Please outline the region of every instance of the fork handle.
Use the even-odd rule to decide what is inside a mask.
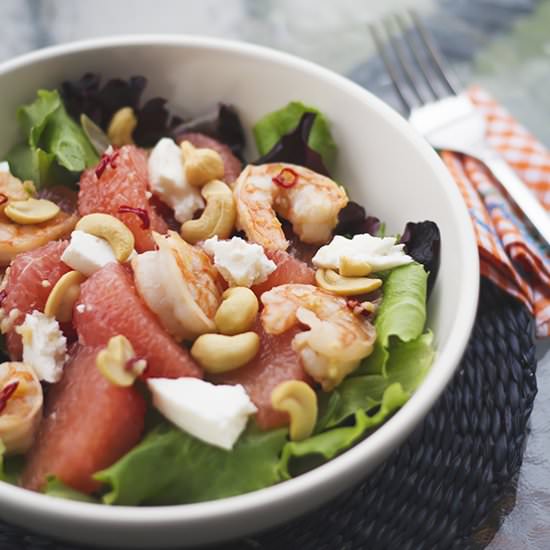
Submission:
[[[500,157],[492,153],[483,155],[482,160],[496,178],[506,190],[515,203],[538,232],[548,245],[550,245],[550,215],[526,185],[517,175],[513,169]]]

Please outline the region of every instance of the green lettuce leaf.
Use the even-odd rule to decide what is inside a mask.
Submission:
[[[423,380],[432,364],[435,357],[435,352],[433,348],[433,333],[428,331],[412,341],[408,342],[397,341],[391,346],[388,361],[386,365],[386,378],[390,384],[396,382],[400,383],[405,390],[412,394]]]
[[[22,179],[31,179],[38,188],[51,183],[61,183],[78,180],[78,174],[87,168],[94,166],[98,161],[98,156],[82,129],[67,113],[57,90],[39,90],[35,101],[18,109],[17,117],[26,139],[25,143],[16,145],[8,154],[7,159],[13,174]]]
[[[328,396],[328,402],[320,401],[320,415],[316,428],[317,432],[336,426],[360,409],[368,411],[381,404],[385,392],[389,386],[397,383],[410,396],[423,380],[433,362],[434,352],[432,346],[433,336],[431,332],[427,332],[411,342],[396,342],[391,348],[386,366],[386,375],[364,375],[346,379],[334,390]]]
[[[308,469],[341,453],[365,436],[367,431],[379,425],[391,414],[405,403],[424,378],[434,360],[434,351],[432,347],[433,336],[431,332],[422,333],[426,317],[426,295],[427,275],[420,264],[410,264],[385,273],[384,296],[375,324],[378,336],[373,353],[353,375],[345,380],[329,394],[321,394],[319,401],[319,416],[314,436],[300,442],[290,442],[284,448],[280,466],[283,477]]]
[[[336,159],[337,147],[331,135],[327,119],[316,109],[298,102],[292,102],[281,109],[266,115],[253,126],[253,133],[260,156],[267,154],[282,137],[295,129],[303,115],[308,112],[317,113],[308,141],[309,147],[320,154],[327,168],[333,168]]]
[[[339,424],[360,409],[367,412],[378,406],[381,402],[388,383],[386,377],[379,375],[366,375],[346,379],[330,393],[321,395],[319,399],[319,415],[315,431],[318,433]]]
[[[374,344],[373,351],[368,357],[364,359],[358,369],[349,376],[354,377],[365,374],[378,375],[385,375],[385,366],[389,357],[389,354],[386,348],[381,345],[380,340],[377,339]]]
[[[97,503],[98,501],[89,495],[82,493],[66,485],[55,476],[49,476],[44,490],[44,494],[55,497],[84,502]]]
[[[409,399],[409,395],[398,382],[388,386],[385,390],[378,410],[373,415],[369,415],[359,408],[355,413],[355,421],[353,426],[334,428],[299,442],[289,442],[284,446],[279,465],[282,478],[289,479],[292,475],[292,461],[311,455],[316,455],[323,461],[329,460],[349,448],[362,438],[367,431],[380,425],[391,414],[403,405]]]
[[[28,143],[30,147],[34,148],[38,147],[43,133],[50,119],[58,109],[62,107],[61,100],[58,93],[55,91],[39,90],[37,94],[37,99],[31,104],[22,106],[18,109],[17,114],[18,121],[24,134],[28,137]]]
[[[422,265],[415,262],[394,269],[388,273],[383,274],[384,283],[383,288],[383,299],[377,314],[375,325],[377,336],[373,351],[362,363],[360,367],[355,371],[354,375],[373,374],[384,375],[389,355],[388,349],[393,341],[409,342],[416,339],[422,334],[426,319],[427,282],[428,276]]]
[[[6,448],[4,444],[0,438],[0,480],[14,485],[18,484],[24,465],[24,460],[22,456],[5,456]]]
[[[55,160],[55,155],[47,153],[39,148],[32,148],[26,143],[22,143],[15,146],[8,154],[7,159],[9,163],[11,173],[23,181],[28,180],[33,181],[38,188],[42,187],[49,180],[54,180],[50,176]]]
[[[397,268],[391,271],[383,286],[383,299],[377,315],[375,325],[377,332],[377,339],[384,348],[388,348],[390,341],[390,337],[395,336],[404,342],[412,341],[422,334],[426,319],[426,306],[427,274],[422,265],[415,262]]]
[[[251,425],[242,435],[232,451],[226,451],[203,442],[169,424],[163,423],[147,435],[141,443],[111,467],[96,474],[94,478],[110,486],[110,491],[104,495],[103,501],[108,504],[135,505],[143,503],[159,505],[205,501],[241,494],[272,485],[281,479],[278,466],[281,450],[287,439],[287,429],[281,429],[263,432]]]

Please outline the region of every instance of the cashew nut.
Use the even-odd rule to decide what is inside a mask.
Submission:
[[[26,201],[32,195],[26,191],[25,186],[27,182],[23,183],[8,172],[0,172],[0,212],[3,212],[5,208],[9,203],[8,201],[14,202],[15,201]]]
[[[310,436],[313,432],[317,419],[318,408],[316,392],[305,382],[296,380],[289,380],[281,383],[275,387],[271,394],[271,403],[273,408],[278,411],[287,412],[290,418],[290,436],[291,440],[296,441],[302,440]]]
[[[69,322],[72,318],[73,307],[80,293],[80,284],[85,280],[85,276],[77,271],[70,271],[61,277],[50,292],[44,310],[44,314],[49,317],[54,317],[60,322]]]
[[[137,120],[134,111],[131,107],[125,107],[118,110],[113,116],[111,120],[107,131],[107,135],[112,145],[119,147],[126,145],[134,144],[132,134],[137,125]]]
[[[204,334],[198,337],[191,349],[191,354],[208,373],[220,373],[232,370],[243,366],[253,359],[259,350],[260,343],[259,336],[254,332],[247,332],[240,334],[231,336],[218,334]]]
[[[359,260],[344,256],[340,258],[339,267],[339,271],[340,275],[347,277],[362,277],[367,275],[371,273],[372,269],[371,265],[367,262],[363,260]]]
[[[207,183],[215,179],[221,179],[224,175],[224,166],[222,158],[216,151],[206,148],[195,148],[189,141],[183,141],[180,145],[184,160],[184,169],[187,182],[192,186],[201,187]]]
[[[199,219],[187,221],[181,226],[181,234],[184,239],[192,244],[205,240],[216,235],[221,239],[227,239],[231,234],[235,225],[236,215],[236,208],[232,190],[223,182],[215,179],[204,186],[201,193],[206,202],[206,207]]]
[[[112,248],[117,261],[124,262],[129,258],[133,251],[134,247],[134,237],[132,233],[124,223],[111,215],[99,213],[93,213],[85,216],[79,220],[75,229],[85,232],[108,241]]]
[[[223,295],[223,300],[216,313],[214,318],[217,328],[222,334],[229,335],[235,335],[250,330],[254,323],[259,309],[258,300],[256,296],[249,288],[243,287],[234,287],[226,290]]]
[[[348,296],[369,293],[379,288],[382,284],[382,280],[363,277],[356,277],[350,278],[341,276],[333,270],[327,269],[318,269],[315,276],[317,283],[320,287],[337,295],[344,296]]]
[[[131,386],[139,375],[142,374],[146,367],[146,361],[143,359],[136,360],[136,355],[132,345],[127,338],[122,335],[111,337],[106,348],[99,352],[96,359],[96,366],[108,381],[117,386],[127,387]]]
[[[16,223],[27,225],[41,223],[53,219],[59,214],[60,210],[59,206],[49,200],[43,199],[28,198],[27,200],[10,202],[4,209],[5,214],[8,218]]]

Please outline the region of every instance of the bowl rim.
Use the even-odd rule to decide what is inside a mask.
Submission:
[[[299,69],[319,79],[333,82],[346,94],[350,94],[368,103],[405,137],[431,168],[455,206],[452,214],[461,234],[465,266],[469,266],[460,285],[470,290],[471,298],[462,300],[456,312],[451,333],[453,345],[437,355],[429,374],[407,403],[368,438],[332,460],[296,478],[246,494],[199,503],[163,506],[108,506],[67,500],[37,493],[5,483],[0,483],[1,499],[49,516],[63,515],[64,520],[80,520],[114,526],[123,522],[126,526],[167,525],[177,522],[210,521],[223,515],[225,519],[279,504],[328,483],[342,472],[360,469],[362,461],[383,453],[407,436],[433,406],[456,371],[470,335],[476,314],[479,285],[479,261],[476,241],[466,206],[458,189],[442,162],[433,150],[398,113],[370,92],[345,77],[315,63],[287,53],[249,43],[196,35],[156,34],[129,34],[103,37],[72,42],[36,50],[0,64],[0,77],[14,70],[63,55],[108,48],[155,46],[176,46],[234,53]],[[442,368],[441,361],[448,366]]]

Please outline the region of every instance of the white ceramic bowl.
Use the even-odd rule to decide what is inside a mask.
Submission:
[[[429,324],[436,336],[437,358],[424,383],[406,405],[370,437],[336,459],[293,480],[246,495],[206,503],[154,508],[108,507],[57,499],[23,490],[0,482],[0,515],[7,520],[42,532],[75,541],[134,548],[194,545],[236,537],[280,523],[320,504],[362,479],[405,439],[437,400],[456,369],[470,334],[477,304],[479,272],[477,250],[465,205],[439,158],[400,116],[365,90],[342,77],[309,62],[260,47],[205,38],[176,36],[128,36],[69,44],[32,53],[0,66],[0,158],[18,138],[15,112],[20,103],[32,100],[38,88],[57,87],[63,79],[76,78],[86,71],[99,71],[104,77],[142,75],[149,79],[147,94],[168,97],[175,113],[200,114],[219,101],[236,104],[248,133],[249,156],[254,157],[250,128],[261,116],[295,99],[315,106],[328,116],[339,151],[337,178],[345,184],[352,197],[387,222],[390,231],[400,232],[408,220],[436,220],[442,235],[441,269],[429,306]]]

